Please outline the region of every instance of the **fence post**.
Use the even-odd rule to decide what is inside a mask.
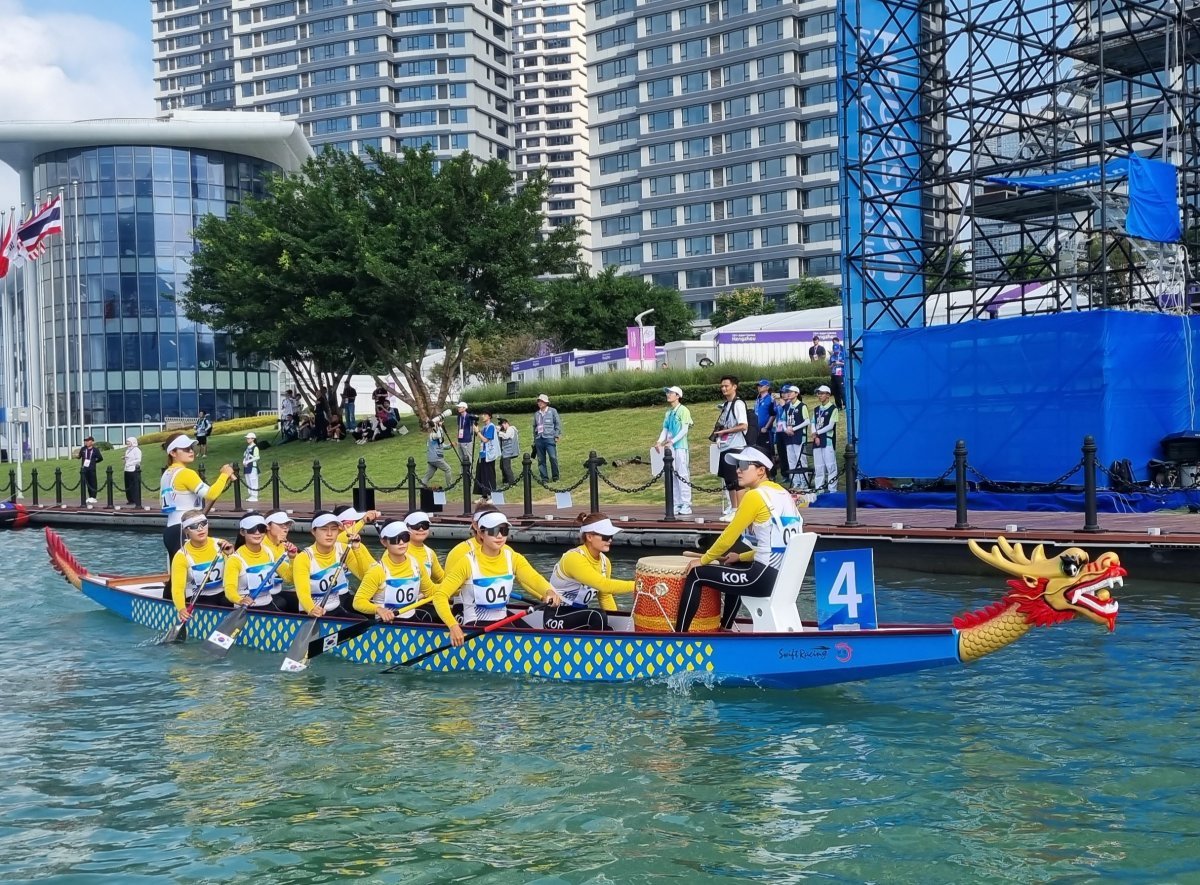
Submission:
[[[142,470],[139,465],[134,471],[134,507],[138,509],[142,508],[143,502],[142,491],[143,493],[142,478]]]
[[[272,510],[280,510],[280,484],[279,465],[277,461],[273,461],[271,465],[271,478]]]
[[[524,510],[523,515],[524,518],[530,518],[534,517],[533,508],[532,471],[532,458],[529,452],[524,452],[522,459],[522,475],[523,497]]]
[[[234,509],[236,513],[240,514],[243,510],[242,505],[242,497],[241,493],[242,489],[241,478],[241,474],[235,465],[234,470],[234,474],[231,479],[231,483],[233,487]]]
[[[1098,523],[1097,508],[1097,490],[1096,477],[1097,465],[1096,461],[1097,447],[1093,436],[1086,435],[1082,446],[1083,462],[1085,521],[1082,531],[1092,533],[1103,531]]]
[[[79,481],[80,503],[80,507],[86,507],[87,491],[84,479],[84,471],[82,466],[79,471]],[[15,477],[14,479],[14,487],[15,485]]]
[[[206,467],[203,463],[196,468],[196,470],[202,481],[207,482],[206,475]]]
[[[470,516],[472,512],[471,506],[472,492],[472,482],[471,463],[469,458],[464,454],[460,454],[462,466],[463,498],[463,516]]]
[[[662,521],[671,522],[677,521],[675,496],[674,491],[674,463],[673,446],[668,442],[663,451],[663,466],[662,471],[665,487],[665,513]]]
[[[63,505],[63,493],[62,470],[60,467],[55,467],[55,485],[56,505]]]
[[[31,470],[31,483],[32,487],[31,491],[32,497],[32,506],[39,506],[38,468],[34,467]]]
[[[856,527],[860,525],[857,519],[857,453],[853,443],[847,443],[844,452],[843,472],[845,476],[846,486],[846,503],[845,508],[846,516],[843,527]]]
[[[113,469],[110,464],[106,469],[106,480],[107,492],[106,497],[108,510],[114,509],[114,478]]]
[[[357,489],[357,501],[355,502],[355,509],[365,513],[368,509],[374,509],[366,507],[366,492],[367,486],[366,465],[365,458],[359,457],[357,465],[357,471],[355,484]]]
[[[314,512],[321,509],[321,466],[319,460],[314,459],[313,464],[313,479],[314,501]]]
[[[417,510],[418,487],[417,472],[417,468],[415,457],[410,456],[407,461],[408,509],[410,513]]]
[[[589,496],[589,512],[599,512],[599,478],[598,467],[607,464],[605,459],[599,457],[595,450],[590,450],[588,460],[583,464],[588,472]]]
[[[10,469],[9,472],[10,500],[14,502],[18,500],[18,487],[15,469]]]
[[[967,448],[965,440],[956,440],[954,451],[956,517],[954,529],[969,529],[970,525],[968,520],[967,499]]]

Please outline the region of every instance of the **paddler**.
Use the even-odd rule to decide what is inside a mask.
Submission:
[[[369,510],[364,513],[359,511],[352,505],[340,505],[332,510],[341,522],[341,531],[338,536],[337,541],[344,545],[348,543],[348,536],[353,535],[361,535],[363,530],[368,523],[373,523],[381,518],[382,514],[379,510]]]
[[[224,594],[223,575],[224,566],[223,556],[232,553],[234,549],[231,543],[209,537],[209,520],[200,509],[192,509],[180,515],[180,530],[185,537],[185,542],[172,558],[169,585],[169,597],[174,604],[180,621],[187,621],[191,615],[188,609],[199,588],[199,596],[195,601],[214,606],[231,607]]]
[[[167,466],[160,480],[161,509],[168,521],[163,534],[163,541],[171,561],[183,543],[180,526],[183,513],[194,509],[204,510],[206,503],[214,503],[228,485],[235,472],[231,464],[222,465],[218,476],[211,486],[205,483],[191,467],[196,457],[195,447],[198,443],[185,434],[176,434],[163,445],[167,458]]]
[[[455,620],[450,604],[450,598],[461,590],[463,609],[463,627],[484,627],[507,616],[507,605],[518,582],[525,591],[543,602],[557,606],[563,606],[562,598],[546,579],[534,569],[524,557],[507,546],[511,526],[507,517],[501,511],[482,513],[478,521],[479,541],[451,564],[448,558],[445,580],[433,589],[433,599],[438,615],[449,628],[452,645],[461,646],[464,640],[463,628]]]
[[[292,562],[292,572],[298,610],[317,618],[327,614],[356,619],[362,617],[352,609],[348,575],[353,574],[361,580],[374,561],[357,534],[349,534],[344,544],[337,540],[343,526],[337,515],[329,511],[318,511],[313,517],[310,526],[315,543],[301,551]]]
[[[773,464],[771,458],[756,447],[748,447],[738,452],[724,454],[725,462],[735,468],[741,499],[730,523],[707,551],[689,562],[677,616],[676,631],[686,632],[699,607],[702,586],[712,587],[722,593],[724,602],[721,624],[723,629],[731,629],[738,613],[742,596],[770,597],[788,542],[802,530],[802,522],[790,492],[767,478]],[[740,536],[752,549],[742,554],[728,552]]]
[[[425,511],[414,511],[405,516],[404,521],[411,535],[411,540],[408,552],[415,557],[429,576],[433,583],[440,583],[444,578],[444,570],[435,550],[427,544],[431,529],[431,517]]]
[[[544,623],[547,629],[570,630],[607,630],[607,619],[604,612],[618,610],[613,595],[634,592],[634,581],[613,578],[611,562],[606,554],[610,551],[614,535],[620,531],[604,513],[580,514],[576,521],[580,526],[581,544],[563,554],[552,572],[550,583],[569,606],[546,612]],[[592,607],[598,601],[601,610]]]
[[[412,533],[404,520],[391,520],[380,531],[380,539],[386,551],[368,570],[353,600],[354,608],[359,612],[374,617],[385,623],[391,623],[397,618],[396,611],[416,603],[422,597],[429,598],[435,586],[422,564],[410,551]],[[399,618],[433,623],[435,618],[430,605],[425,605],[400,614]]]
[[[294,545],[290,554],[277,554],[266,542],[268,527],[264,514],[252,511],[245,514],[239,522],[239,534],[243,542],[227,561],[224,580],[225,595],[231,604],[249,606],[258,611],[278,610],[273,599],[283,591],[284,581],[291,581],[291,561],[297,555]]]

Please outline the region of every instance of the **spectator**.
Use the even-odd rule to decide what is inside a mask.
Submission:
[[[558,411],[549,405],[549,398],[545,393],[538,395],[537,406],[533,421],[534,446],[538,461],[539,474],[542,482],[559,481],[560,477],[557,455],[557,443],[562,437],[562,424]],[[547,461],[549,461],[550,470],[549,476],[547,470]]]
[[[428,435],[426,459],[427,463],[427,469],[422,482],[424,486],[429,487],[438,470],[442,471],[446,479],[446,487],[454,483],[454,474],[444,456],[445,436],[443,420],[440,416],[435,416],[432,420]]]
[[[365,419],[358,421],[356,426],[352,433],[353,437],[359,445],[365,444],[373,438],[372,421]]]
[[[500,463],[504,485],[512,485],[515,481],[512,469],[513,460],[520,455],[519,430],[506,419],[502,417],[499,421],[498,435],[500,442]]]
[[[280,432],[284,443],[293,441],[299,438],[299,432],[296,414],[286,414],[281,416],[280,425]]]
[[[213,422],[207,415],[204,409],[200,409],[198,415],[198,420],[194,426],[194,430],[196,439],[198,456],[203,457],[207,455],[207,440],[213,429]]]
[[[356,390],[352,387],[349,379],[347,379],[341,393],[342,415],[344,425],[342,429],[344,438],[345,427],[354,426],[356,422],[355,419],[355,403],[357,396]]]
[[[280,411],[281,425],[288,417],[292,418],[293,424],[298,421],[300,410],[299,402],[292,389],[287,389],[282,396],[280,406]]]
[[[140,448],[136,437],[127,437],[124,455],[124,481],[125,495],[127,506],[142,507],[141,488],[141,466],[143,454]]]
[[[836,408],[840,411],[844,409],[844,379],[846,355],[845,347],[841,342],[840,336],[835,334],[832,340],[829,362],[831,377],[830,385]]]
[[[103,460],[102,452],[94,446],[94,438],[90,435],[84,438],[84,445],[80,450],[78,455],[81,465],[81,482],[86,493],[86,504],[96,504],[97,485],[96,464]]]
[[[691,515],[691,490],[689,465],[690,456],[688,434],[693,422],[689,410],[681,402],[683,393],[680,387],[670,387],[664,389],[668,405],[661,432],[655,444],[654,448],[661,453],[667,445],[672,448],[673,464],[674,511],[676,515],[686,516]]]
[[[345,439],[346,435],[346,425],[343,421],[342,416],[335,410],[330,416],[327,428],[327,440],[340,441]]]
[[[245,436],[246,447],[244,451],[242,465],[242,474],[245,485],[249,494],[247,500],[250,504],[258,501],[259,481],[259,469],[260,451],[257,445],[255,432],[247,432]]]
[[[472,460],[474,443],[476,416],[468,412],[468,403],[464,401],[458,403],[456,407],[458,418],[456,442],[459,452],[460,460],[469,464]]]
[[[725,509],[721,518],[725,522],[731,521],[742,496],[734,463],[727,459],[726,455],[740,453],[746,446],[745,432],[748,428],[748,418],[745,403],[738,398],[738,377],[730,375],[721,377],[720,390],[724,400],[711,438],[717,444],[720,455],[718,474],[730,499],[730,506]]]
[[[481,416],[479,427],[475,430],[480,442],[480,451],[474,486],[474,491],[481,496],[483,503],[490,503],[491,494],[496,489],[496,463],[499,457],[499,446],[497,438],[497,428],[492,422],[492,412],[484,411]]]
[[[817,388],[818,404],[813,411],[810,427],[810,432],[813,445],[814,476],[813,489],[818,493],[836,491],[838,477],[836,459],[836,431],[839,415],[838,408],[830,401],[831,390],[828,386],[822,385]]]
[[[301,418],[297,427],[297,431],[298,439],[305,441],[312,441],[315,431],[315,423],[312,415],[304,414]]]
[[[316,441],[322,441],[326,439],[329,419],[329,404],[324,393],[320,393],[314,405],[314,422],[312,438]]]
[[[808,352],[809,356],[811,362],[818,362],[822,363],[826,361],[827,354],[826,350],[820,341],[819,336],[814,335],[813,339],[813,343]]]

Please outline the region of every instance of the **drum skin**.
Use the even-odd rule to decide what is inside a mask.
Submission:
[[[635,568],[635,602],[633,613],[634,628],[640,632],[673,632],[684,585],[688,558],[681,556],[660,556],[640,557]],[[703,586],[698,610],[688,632],[705,632],[718,630],[721,618],[721,593],[711,588]]]

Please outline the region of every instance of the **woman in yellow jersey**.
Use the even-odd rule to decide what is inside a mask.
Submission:
[[[431,517],[423,511],[415,511],[408,514],[404,519],[405,524],[411,534],[409,553],[420,563],[433,583],[440,583],[444,578],[444,571],[435,550],[427,544],[431,528]]]
[[[260,611],[277,609],[273,599],[283,590],[284,581],[291,581],[291,567],[288,554],[278,554],[265,543],[268,525],[262,513],[250,511],[239,522],[239,533],[244,543],[227,559],[224,580],[225,597],[234,605],[245,605]],[[293,546],[292,559],[297,554]]]
[[[338,536],[338,542],[344,545],[348,543],[349,535],[361,535],[364,528],[368,523],[373,523],[381,518],[382,514],[379,510],[369,510],[364,513],[359,511],[351,505],[342,505],[334,508],[333,513],[338,516],[341,523],[341,531]]]
[[[603,611],[616,611],[613,594],[634,592],[633,580],[619,580],[612,577],[611,563],[606,554],[611,548],[613,538],[619,530],[602,512],[579,515],[581,544],[564,554],[554,568],[550,582],[569,606],[546,613],[544,623],[546,629],[569,630],[607,630],[607,619]],[[591,607],[597,600],[602,611]]]
[[[379,532],[385,551],[379,561],[371,566],[354,597],[353,605],[356,610],[367,615],[373,615],[382,622],[391,623],[397,618],[395,610],[415,604],[421,597],[430,598],[434,585],[422,564],[410,551],[411,532],[403,520],[392,520]],[[427,622],[435,621],[431,606],[425,605],[404,613],[399,618]]]
[[[169,597],[174,604],[180,620],[185,622],[190,616],[188,607],[194,597],[199,594],[198,602],[224,607],[230,606],[224,596],[222,555],[234,552],[230,542],[209,538],[209,521],[202,511],[193,509],[181,515],[180,530],[186,537],[185,542],[172,558],[169,588]]]
[[[541,601],[557,606],[564,605],[561,596],[520,554],[506,547],[511,528],[507,516],[495,510],[479,517],[480,541],[451,565],[448,558],[445,580],[433,589],[433,599],[438,615],[449,628],[452,644],[459,647],[464,641],[463,628],[455,621],[449,602],[451,596],[462,590],[464,626],[475,627],[484,626],[507,616],[506,606],[513,593],[515,583],[519,582],[525,591]]]
[[[292,558],[298,552],[298,548],[288,540],[288,534],[295,521],[283,510],[269,512],[264,519],[267,526],[266,536],[263,541],[263,545],[272,551],[276,556],[287,555]]]
[[[160,492],[162,512],[166,515],[167,525],[162,538],[171,560],[183,543],[180,527],[182,514],[193,509],[202,510],[208,502],[214,502],[226,488],[234,472],[230,464],[222,465],[218,478],[210,485],[206,484],[191,467],[196,457],[195,449],[196,441],[184,434],[178,434],[167,441],[164,445],[167,457],[167,466],[160,480]]]
[[[724,600],[721,625],[723,629],[731,629],[738,612],[742,596],[765,597],[771,594],[787,544],[802,531],[802,522],[790,493],[767,477],[773,463],[770,457],[754,447],[748,447],[739,452],[725,454],[726,463],[735,467],[738,484],[743,493],[732,520],[709,550],[690,562],[677,616],[676,631],[683,632],[687,630],[699,606],[701,586],[709,586],[722,593]],[[743,554],[728,552],[740,536],[752,549]]]
[[[338,617],[361,619],[360,614],[353,610],[348,573],[362,579],[374,561],[356,533],[349,535],[346,544],[339,543],[337,539],[342,527],[338,517],[329,511],[317,511],[310,524],[315,543],[298,553],[292,564],[292,573],[295,590],[294,603],[300,611],[316,618],[328,614]],[[288,605],[291,601],[285,599],[284,604]]]
[[[486,514],[500,512],[498,508],[489,504],[481,504],[475,510],[472,517],[471,530],[471,537],[460,542],[450,549],[446,557],[445,564],[445,570],[447,571],[464,556],[467,552],[473,548],[477,549],[481,539],[482,533],[479,527],[479,520]]]

